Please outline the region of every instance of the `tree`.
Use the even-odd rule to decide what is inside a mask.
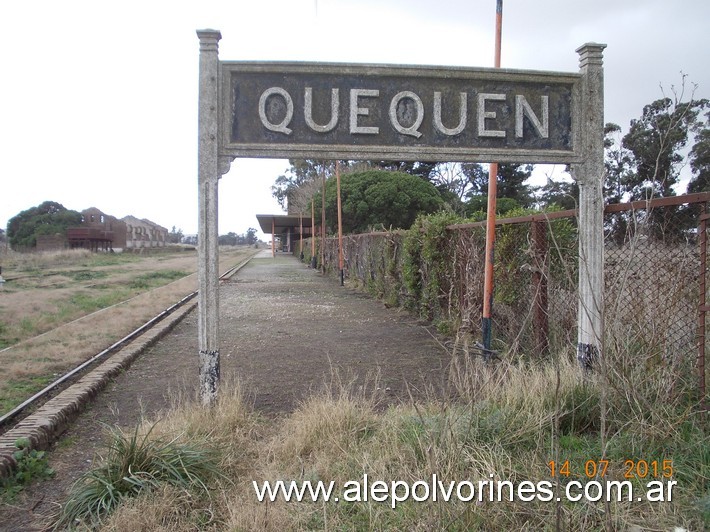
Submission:
[[[697,133],[694,145],[690,153],[690,165],[694,175],[688,186],[688,192],[693,193],[710,191],[710,111],[706,115],[706,119],[704,127]]]
[[[635,160],[633,152],[623,145],[621,137],[621,127],[613,123],[606,123],[604,130],[604,154],[605,176],[603,184],[603,193],[606,204],[620,203],[629,199],[631,192],[630,188],[635,178]]]
[[[82,216],[79,212],[67,209],[58,202],[46,201],[39,205],[21,212],[9,220],[7,230],[7,236],[11,246],[18,248],[31,248],[36,246],[36,238],[40,235],[65,234],[68,227],[79,225],[82,221]]]
[[[181,243],[183,237],[183,233],[182,229],[176,229],[176,226],[172,226],[171,230],[168,234],[168,242],[171,243],[176,244]]]
[[[323,172],[327,180],[335,174],[335,161],[301,160],[289,160],[290,167],[285,174],[278,176],[272,188],[272,194],[277,200],[281,207],[291,213],[306,213],[310,211],[310,203],[313,197],[321,190]],[[441,190],[435,178],[440,163],[419,161],[340,161],[341,172],[362,172],[370,170],[381,170],[406,173],[434,183]]]
[[[623,145],[620,126],[613,123],[606,123],[604,130],[604,161],[605,173],[602,188],[605,204],[617,204],[630,200],[632,185],[636,178],[635,169],[635,158],[633,152]],[[604,222],[606,235],[612,240],[621,245],[626,239],[629,231],[630,215],[629,211],[622,211],[605,216]]]
[[[497,214],[503,214],[515,208],[527,208],[533,205],[535,201],[532,192],[532,188],[524,182],[531,177],[533,165],[521,165],[514,163],[503,163],[498,165],[497,180]],[[487,210],[488,180],[488,168],[478,164],[463,165],[464,171],[468,177],[470,185],[466,210],[468,216],[475,212]]]
[[[471,176],[476,174],[476,170],[482,165],[471,163],[441,163],[436,166],[429,175],[429,179],[437,188],[441,192],[447,192],[461,200],[466,196],[467,192],[471,189],[472,183]]]
[[[538,204],[542,209],[554,206],[563,210],[570,210],[578,208],[579,188],[577,182],[571,179],[568,180],[554,179],[548,176],[546,184],[539,188]]]
[[[698,116],[707,106],[707,100],[692,100],[683,103],[681,94],[673,99],[666,97],[655,101],[645,106],[641,118],[632,120],[629,131],[623,138],[622,147],[629,150],[633,156],[634,172],[630,174],[626,188],[632,200],[647,199],[655,197],[666,197],[675,195],[674,188],[678,183],[681,168],[684,162],[684,158],[680,151],[687,146],[690,133],[697,131],[702,127],[702,122],[698,120]]]
[[[256,234],[257,230],[251,227],[243,234],[238,234],[234,232],[229,232],[225,235],[220,235],[218,238],[218,244],[225,246],[252,245],[257,242]]]
[[[233,246],[237,245],[237,234],[233,232],[229,232],[225,235],[218,235],[218,245],[223,246]]]
[[[397,172],[406,173],[410,175],[417,176],[423,179],[431,181],[432,176],[440,165],[440,163],[432,162],[410,161],[370,161],[366,163],[369,169],[376,169]]]
[[[708,107],[708,101],[704,99],[692,99],[692,93],[689,101],[683,101],[685,82],[685,76],[679,94],[673,88],[673,98],[665,97],[645,106],[640,119],[631,121],[629,132],[623,137],[622,146],[633,154],[633,171],[629,176],[627,188],[631,200],[647,200],[657,197],[666,197],[675,195],[680,178],[680,172],[686,161],[683,151],[694,136],[702,143],[697,151],[691,150],[695,155],[695,159],[691,158],[691,167],[702,170],[703,132],[707,128],[705,122],[700,116]],[[684,238],[685,229],[694,224],[695,210],[682,207],[667,207],[649,211],[644,221],[644,226],[648,228],[652,237],[665,240],[676,238]]]
[[[432,184],[418,177],[400,172],[391,172],[379,170],[370,170],[362,172],[343,173],[341,177],[341,193],[343,228],[344,233],[354,233],[370,231],[375,228],[393,228],[408,229],[420,213],[433,213],[445,206],[441,196]],[[328,225],[333,233],[337,225],[337,188],[335,179],[330,178],[326,185],[326,217]]]
[[[251,245],[255,244],[258,240],[256,236],[257,230],[257,229],[250,227],[246,232],[244,239],[247,245]]]
[[[285,174],[278,176],[272,188],[272,194],[280,205],[285,211],[294,213],[310,211],[310,202],[314,195],[320,190],[323,172],[327,178],[335,173],[335,161],[297,160],[289,160],[290,167]],[[346,161],[341,161],[341,168],[347,169],[350,164]]]

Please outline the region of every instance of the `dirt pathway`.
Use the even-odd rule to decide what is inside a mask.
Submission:
[[[267,415],[284,415],[296,408],[299,401],[331,382],[335,374],[357,386],[379,387],[383,405],[422,396],[427,387],[439,388],[444,380],[449,357],[431,334],[408,314],[386,308],[380,303],[308,268],[291,256],[278,255],[272,258],[269,252],[261,254],[229,281],[222,283],[220,291],[220,347],[223,381],[238,378],[255,409]],[[169,334],[135,361],[131,368],[113,382],[80,417],[50,452],[50,464],[57,472],[54,479],[32,487],[10,505],[0,503],[0,530],[42,530],[42,516],[53,510],[75,478],[89,467],[97,452],[102,452],[105,438],[99,422],[131,428],[140,421],[142,415],[155,419],[161,410],[169,408],[171,394],[183,393],[194,397],[197,387],[197,314],[193,311]]]

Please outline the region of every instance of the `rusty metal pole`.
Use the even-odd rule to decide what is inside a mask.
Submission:
[[[706,293],[707,287],[706,283],[707,269],[707,221],[710,215],[706,213],[705,204],[701,204],[701,212],[699,229],[698,229],[700,249],[699,294],[698,331],[698,358],[697,362],[698,374],[698,383],[701,409],[703,421],[708,409],[706,394],[706,372],[705,368],[706,336],[706,313],[708,309],[706,302]]]
[[[547,248],[546,222],[537,220],[532,222],[531,226],[532,238],[534,267],[532,277],[534,298],[533,307],[533,323],[536,346],[535,353],[543,356],[547,355],[549,346],[548,288],[547,281]]]
[[[302,212],[299,211],[299,258],[302,262],[303,258],[303,216]]]
[[[325,265],[325,247],[326,231],[325,227],[326,223],[325,206],[326,181],[325,172],[325,161],[322,164],[321,177],[322,175],[322,194],[321,217],[321,268],[324,274],[326,270]]]
[[[271,230],[272,236],[272,257],[275,257],[275,220],[272,216],[272,226]]]
[[[494,286],[494,258],[495,236],[496,208],[497,182],[498,163],[491,163],[489,167],[489,175],[487,205],[486,234],[483,307],[482,320],[482,336],[484,348],[484,354],[487,360],[491,353],[493,292]],[[495,68],[500,68],[501,64],[502,11],[502,0],[497,0],[496,13],[495,56]]]
[[[212,406],[216,403],[220,374],[218,323],[219,319],[218,276],[218,182],[221,174],[218,141],[218,120],[219,68],[218,43],[221,38],[220,32],[215,30],[198,30],[197,34],[200,42],[199,69],[198,140],[198,339],[200,396],[203,406]]]
[[[342,222],[342,207],[341,200],[340,177],[340,170],[339,161],[336,161],[336,171],[337,193],[338,226],[339,256],[339,260],[340,282],[341,286],[344,286],[344,260],[343,245]]]

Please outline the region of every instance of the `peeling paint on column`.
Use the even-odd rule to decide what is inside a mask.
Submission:
[[[199,350],[200,384],[200,394],[203,406],[212,406],[216,401],[220,378],[220,370],[219,351],[209,351]]]

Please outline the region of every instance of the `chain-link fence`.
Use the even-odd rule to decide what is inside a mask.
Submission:
[[[673,365],[700,363],[698,334],[704,334],[704,309],[699,307],[704,268],[701,264],[699,220],[710,193],[698,194],[608,206],[605,210],[605,347],[625,352],[634,363]],[[345,277],[356,281],[390,305],[404,305],[433,321],[442,331],[478,336],[481,324],[485,238],[485,223],[447,224],[444,216],[437,225],[435,221],[410,232],[384,232],[344,237]],[[493,348],[510,354],[535,357],[553,350],[577,351],[578,255],[577,219],[574,210],[497,220],[494,262]],[[327,240],[324,263],[327,270],[338,271],[338,239]]]

